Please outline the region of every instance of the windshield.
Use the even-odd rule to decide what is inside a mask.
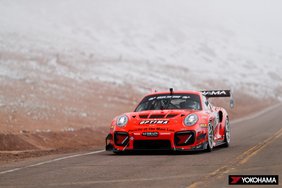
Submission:
[[[155,110],[174,109],[184,109],[201,110],[200,96],[195,94],[175,94],[169,95],[171,94],[167,94],[165,95],[152,95],[144,98],[140,103],[135,110],[135,112],[138,112],[148,110]]]

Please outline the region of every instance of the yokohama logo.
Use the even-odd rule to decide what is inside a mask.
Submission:
[[[216,91],[203,91],[202,94],[205,95],[212,95],[210,96],[215,95],[226,95],[226,92],[223,90],[220,90]]]
[[[201,94],[207,97],[230,97],[231,95],[231,94],[230,90],[210,90],[206,91],[200,91],[203,93]]]
[[[278,175],[243,175],[230,175],[229,178],[229,185],[241,185],[245,184],[253,185],[251,184],[260,185],[278,185],[279,179]]]

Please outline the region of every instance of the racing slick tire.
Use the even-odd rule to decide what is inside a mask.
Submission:
[[[224,138],[225,136],[224,141],[223,147],[229,147],[231,138],[231,134],[230,123],[228,118],[227,116],[225,123],[225,129],[224,129],[225,131]]]
[[[211,152],[213,149],[214,137],[214,133],[213,128],[211,122],[209,122],[208,127],[208,138],[207,147],[206,151],[209,152]]]

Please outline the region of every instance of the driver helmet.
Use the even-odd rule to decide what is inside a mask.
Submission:
[[[197,109],[197,102],[193,100],[186,100],[185,104],[185,108],[188,109]]]

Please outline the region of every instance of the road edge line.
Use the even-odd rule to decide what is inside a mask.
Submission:
[[[0,175],[1,175],[17,171],[24,169],[40,166],[42,165],[51,163],[59,161],[68,159],[73,158],[84,156],[100,153],[104,152],[106,150],[98,150],[96,151],[95,151],[84,153],[72,155],[66,156],[65,157],[61,157],[45,161],[40,162],[33,164],[21,167],[19,167],[7,170],[1,171],[0,170]]]

